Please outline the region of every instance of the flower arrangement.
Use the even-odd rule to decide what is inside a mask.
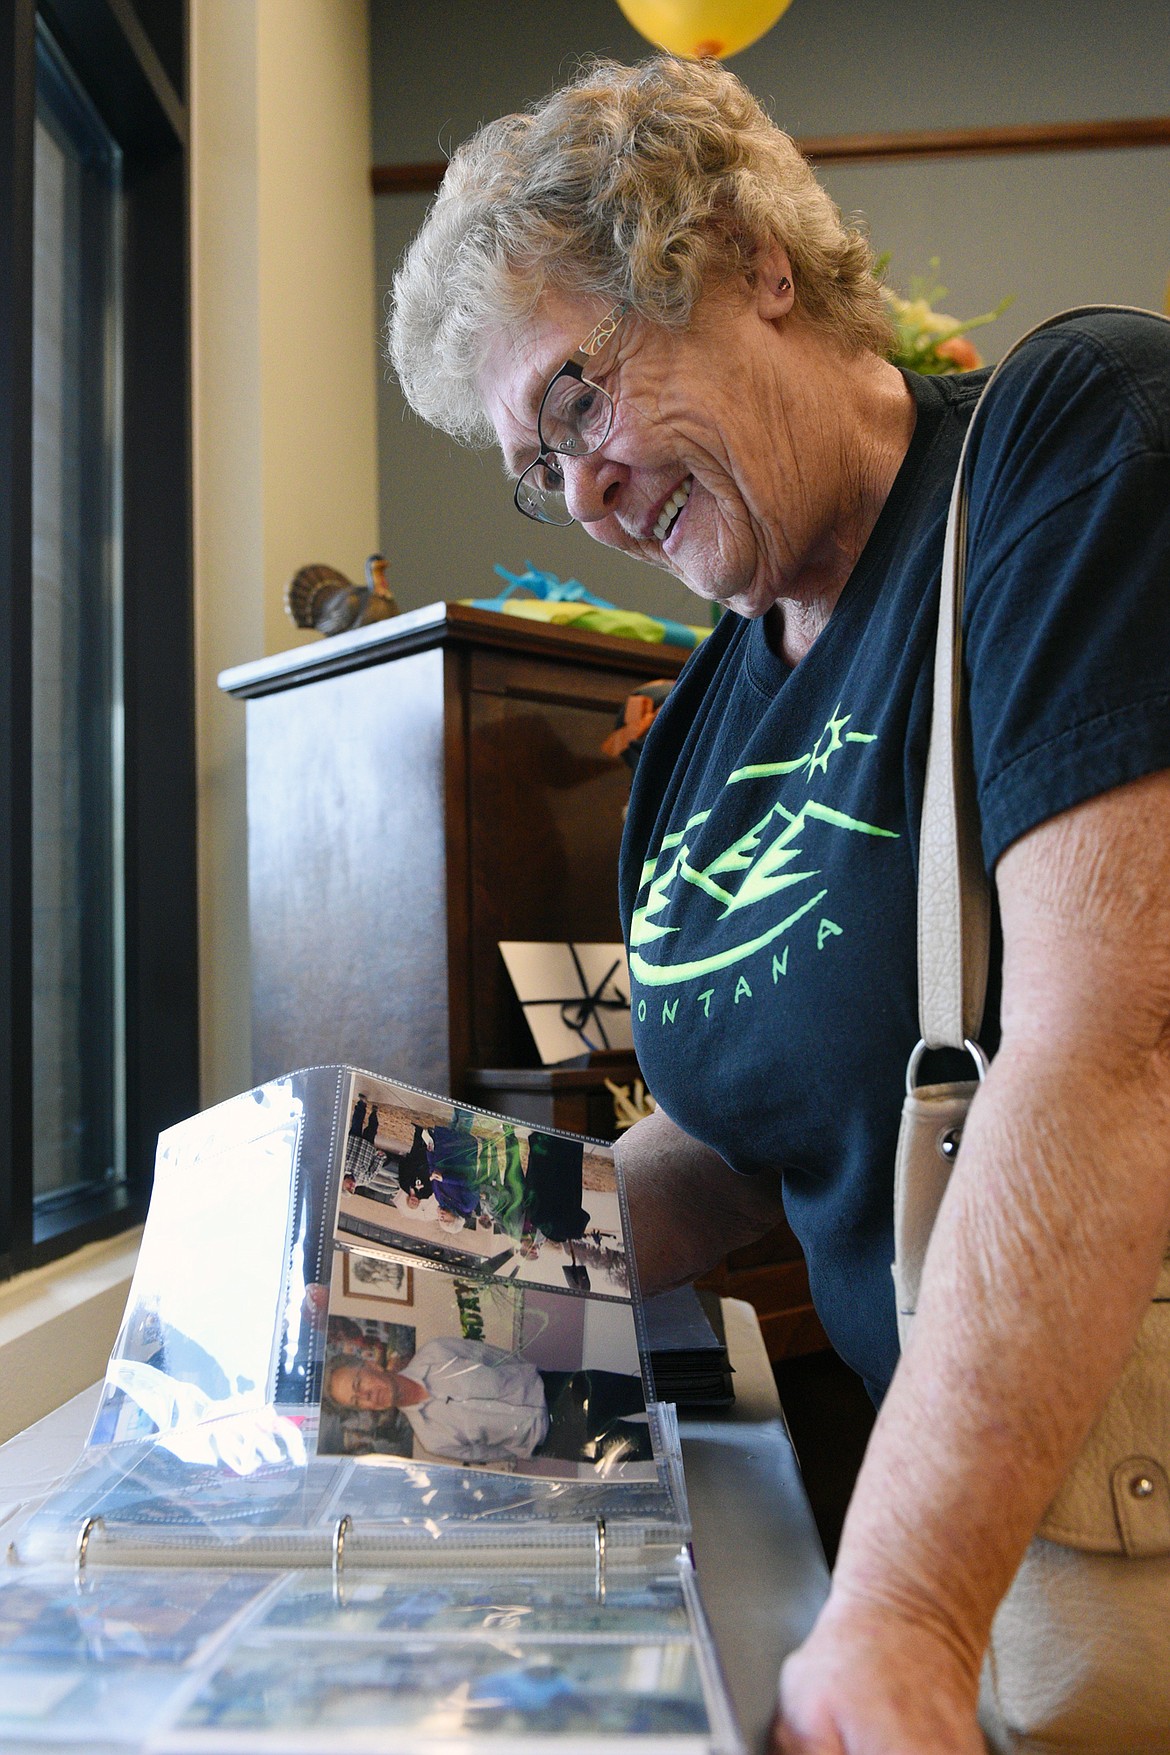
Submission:
[[[984,363],[977,349],[969,339],[969,332],[996,320],[1012,301],[1012,295],[1006,295],[993,310],[967,320],[959,320],[935,309],[937,302],[947,297],[947,289],[935,281],[940,261],[936,257],[930,262],[931,276],[911,278],[909,298],[903,297],[884,285],[882,292],[896,332],[895,346],[889,356],[893,364],[925,374],[938,375],[976,369]],[[888,253],[876,265],[879,273],[883,273],[890,260]]]

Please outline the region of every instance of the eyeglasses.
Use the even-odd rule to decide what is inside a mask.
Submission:
[[[540,454],[522,473],[516,485],[514,501],[518,510],[534,521],[565,526],[575,522],[566,502],[564,474],[555,461],[558,456],[586,456],[598,450],[610,433],[614,414],[613,400],[604,389],[584,376],[584,366],[605,347],[629,309],[620,302],[601,320],[549,382],[540,405],[537,424]]]

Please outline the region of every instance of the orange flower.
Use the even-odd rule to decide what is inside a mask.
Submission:
[[[961,372],[976,369],[984,363],[979,353],[967,336],[957,335],[938,343],[935,350],[938,355],[952,362],[956,370]]]

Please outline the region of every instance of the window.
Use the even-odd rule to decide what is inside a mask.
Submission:
[[[11,1272],[134,1222],[145,1208],[157,1131],[198,1107],[195,932],[193,679],[188,476],[185,111],[171,76],[182,77],[183,0],[0,1],[6,42],[18,45],[13,64],[0,74],[0,558],[10,628],[0,669],[0,1134],[0,1272]]]
[[[121,338],[124,321],[121,268],[121,152],[45,29],[37,42],[34,176],[32,507],[32,1147],[34,1211],[44,1221],[126,1182],[125,1101],[121,639]]]

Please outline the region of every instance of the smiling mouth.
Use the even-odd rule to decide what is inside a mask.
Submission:
[[[689,498],[693,486],[694,476],[689,474],[665,503],[660,512],[652,533],[654,539],[661,543],[667,540]]]

